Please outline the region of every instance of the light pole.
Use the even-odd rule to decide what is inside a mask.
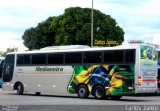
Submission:
[[[93,0],[92,0],[92,4],[91,17],[91,47],[93,47]]]

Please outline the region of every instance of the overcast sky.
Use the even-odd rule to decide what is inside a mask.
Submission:
[[[70,7],[75,7],[77,6],[82,7],[86,7],[91,8],[91,6],[92,0],[0,0],[0,51],[4,51],[9,47],[18,47],[19,50],[24,50],[26,49],[23,44],[22,36],[25,30],[31,27],[35,27],[38,23],[43,21],[45,20],[50,16],[56,16],[60,15],[64,13],[64,9]],[[116,19],[117,22],[120,27],[122,27],[125,32],[125,39],[126,43],[127,41],[132,39],[143,40],[146,42],[160,43],[160,0],[93,0],[94,6],[94,8],[99,10],[104,13],[107,14],[111,15],[112,18]]]

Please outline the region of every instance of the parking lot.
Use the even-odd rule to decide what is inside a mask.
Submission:
[[[77,97],[77,95],[60,95],[56,94],[52,95],[44,95],[36,96],[35,94],[31,94],[17,95],[16,92],[8,92],[0,91],[0,102],[2,111],[6,111],[5,108],[15,108],[16,111],[21,111],[21,110],[30,111],[36,111],[34,110],[43,111],[47,110],[50,111],[51,110],[56,111],[54,110],[61,111],[66,111],[75,110],[84,111],[95,110],[97,111],[102,110],[106,111],[106,107],[108,110],[115,111],[115,110],[122,111],[126,110],[130,111],[135,110],[134,107],[136,108],[136,107],[142,110],[144,106],[152,106],[159,109],[160,111],[160,96],[124,96],[122,99],[118,100],[107,100],[109,99],[99,100],[92,98],[94,97],[90,97],[87,99],[82,99]],[[131,108],[131,109],[128,108],[132,107]]]

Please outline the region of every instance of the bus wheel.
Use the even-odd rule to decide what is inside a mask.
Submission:
[[[98,85],[94,87],[93,90],[93,96],[97,99],[103,99],[105,96],[105,89],[102,87],[104,86]]]
[[[82,85],[80,85],[79,87],[78,85],[77,92],[78,97],[83,98],[87,98],[89,95],[89,91],[87,87],[88,86]]]
[[[111,96],[111,99],[114,100],[118,100],[122,98],[122,96]]]
[[[42,92],[35,92],[35,93],[38,97],[41,93]]]
[[[20,83],[19,84],[17,87],[17,92],[19,95],[23,95],[24,87],[23,89],[23,85],[24,84]]]

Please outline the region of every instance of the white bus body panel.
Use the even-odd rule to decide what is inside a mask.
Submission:
[[[50,93],[67,93],[67,87],[70,80],[72,76],[73,70],[72,71],[72,66],[39,66],[35,67],[31,66],[25,66],[21,67],[17,66],[15,69],[13,76],[14,83],[13,81],[12,84],[15,84],[17,82],[21,82],[23,84],[24,88],[24,92],[33,92]],[[13,85],[5,83],[3,87],[3,90],[13,90]],[[44,71],[42,70],[48,68],[49,69],[60,68],[64,70],[54,71],[55,70],[49,71]],[[41,68],[41,71],[36,70],[37,67]],[[9,89],[6,88],[8,87]]]

